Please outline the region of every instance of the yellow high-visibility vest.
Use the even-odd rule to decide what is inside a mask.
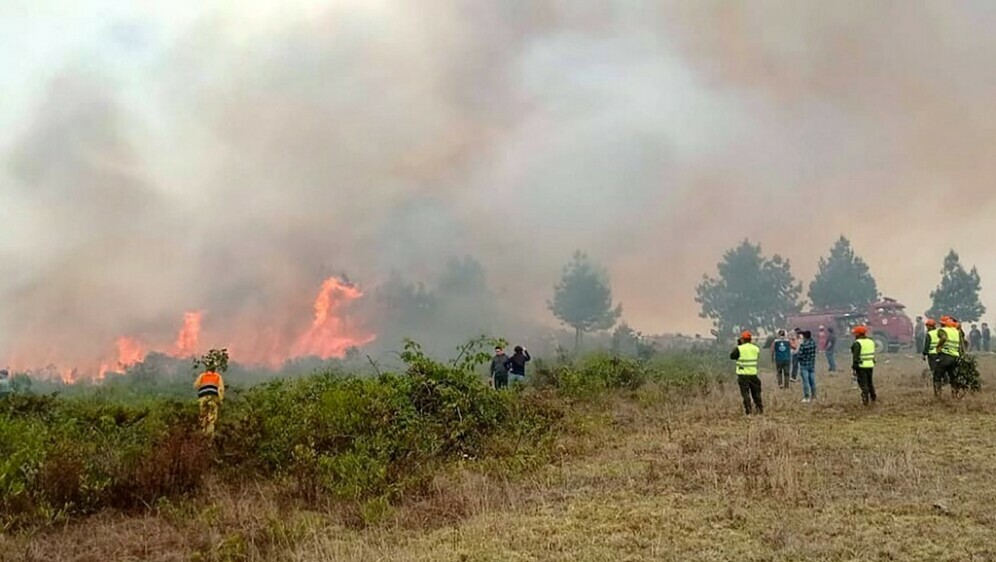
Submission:
[[[739,354],[739,358],[736,365],[736,373],[743,376],[758,375],[758,363],[760,355],[760,348],[752,343],[748,342],[738,346]]]
[[[959,329],[949,327],[945,327],[943,329],[948,338],[944,346],[940,351],[944,354],[954,357],[960,357],[961,353],[961,341]]]
[[[859,368],[874,368],[875,364],[875,344],[874,340],[867,338],[857,339],[860,346],[860,357]]]
[[[927,332],[928,340],[927,355],[935,355],[938,353],[939,333],[939,329],[935,328]]]

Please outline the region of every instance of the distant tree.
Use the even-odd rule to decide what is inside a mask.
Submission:
[[[11,377],[11,385],[13,392],[20,394],[27,394],[31,393],[32,385],[32,379],[25,373],[17,373]]]
[[[876,282],[870,273],[869,268],[862,258],[856,256],[848,239],[842,236],[831,249],[828,258],[820,257],[818,271],[809,287],[808,296],[814,310],[843,309],[860,309],[875,301],[879,295]]]
[[[777,254],[770,258],[764,258],[760,246],[745,240],[737,247],[726,251],[718,266],[718,277],[703,276],[703,281],[696,289],[696,302],[701,305],[700,317],[712,319],[718,337],[722,340],[732,340],[742,330],[771,330],[784,325],[786,317],[801,310],[799,299],[802,287],[791,274],[790,262]]]
[[[577,251],[563,270],[561,280],[554,290],[554,299],[547,304],[552,313],[565,324],[575,328],[575,347],[579,349],[584,332],[606,330],[612,327],[621,315],[622,309],[621,304],[613,307],[610,282],[607,270],[595,263],[583,252]]]
[[[612,335],[611,348],[614,353],[626,356],[636,356],[640,338],[638,333],[634,330],[624,321],[617,326]]]
[[[390,317],[385,320],[406,325],[418,325],[419,323],[430,322],[438,308],[438,298],[422,284],[406,282],[398,271],[392,270],[388,279],[376,289],[374,299],[377,303]]]
[[[229,362],[229,354],[227,349],[211,349],[208,353],[198,358],[194,358],[194,371],[202,370],[223,373],[228,370]]]
[[[612,335],[611,348],[614,354],[630,357],[636,357],[640,359],[649,359],[656,351],[656,343],[642,333],[635,330],[624,321],[617,326]]]
[[[476,296],[487,292],[487,284],[485,271],[481,263],[471,256],[460,258],[452,257],[448,260],[438,285],[439,292],[443,294],[468,295]]]
[[[980,302],[981,281],[976,266],[969,272],[961,265],[959,255],[952,249],[945,258],[942,271],[942,278],[938,287],[930,294],[933,304],[927,315],[936,318],[945,315],[952,316],[963,322],[973,322],[979,320],[986,311],[986,307]]]

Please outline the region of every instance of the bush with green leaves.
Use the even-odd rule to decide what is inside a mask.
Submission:
[[[106,507],[128,509],[148,505],[162,497],[176,497],[195,491],[210,467],[209,448],[201,437],[184,429],[196,419],[196,410],[191,405],[164,403],[145,408],[109,403],[98,399],[67,400],[46,396],[13,396],[0,403],[0,458],[4,459],[0,473],[0,509],[6,526],[39,520],[51,521],[93,512]]]
[[[479,462],[506,470],[523,470],[542,462],[554,451],[550,445],[584,409],[577,404],[596,400],[607,390],[633,391],[649,381],[660,387],[682,389],[703,387],[710,381],[704,357],[661,355],[648,362],[602,353],[547,366],[538,361],[527,387],[498,392],[488,386],[481,370],[498,340],[480,337],[460,347],[455,360],[444,363],[427,356],[415,342],[408,341],[401,356],[405,369],[369,377],[348,376],[337,370],[304,377],[274,380],[233,394],[222,406],[215,441],[206,440],[198,430],[196,400],[143,396],[127,377],[106,388],[93,388],[69,396],[16,394],[0,402],[0,524],[7,526],[57,521],[107,508],[134,509],[196,493],[212,470],[222,473],[225,482],[265,479],[278,483],[286,493],[311,502],[347,502],[373,521],[393,502],[425,493],[438,472],[458,463]]]
[[[495,392],[474,372],[478,363],[489,356],[468,349],[465,357],[477,358],[447,365],[427,357],[414,342],[408,342],[403,357],[408,368],[401,374],[386,373],[372,378],[345,377],[330,373],[293,381],[277,381],[248,390],[242,397],[238,415],[222,417],[217,440],[220,453],[227,462],[252,468],[261,475],[290,477],[303,497],[354,500],[383,496],[394,499],[423,488],[433,477],[435,468],[451,460],[489,456],[503,436],[527,434],[535,438],[544,432],[528,431],[535,426],[548,429],[559,416],[550,414],[541,403],[522,402],[513,393]]]
[[[981,389],[980,374],[978,368],[977,359],[971,355],[964,355],[961,359],[955,372],[951,385],[957,392],[970,391],[974,392]]]

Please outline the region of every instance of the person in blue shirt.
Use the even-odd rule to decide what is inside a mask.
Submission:
[[[790,341],[786,336],[785,330],[779,330],[777,338],[773,342],[771,347],[772,351],[772,359],[776,367],[776,375],[779,388],[788,388],[790,383],[790,373],[792,358],[792,349]]]

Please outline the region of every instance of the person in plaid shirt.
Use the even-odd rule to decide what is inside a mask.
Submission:
[[[803,390],[803,403],[808,403],[815,399],[816,388],[815,381],[815,367],[817,350],[816,343],[812,337],[812,332],[807,330],[802,332],[802,336],[803,340],[798,349],[798,358]]]

